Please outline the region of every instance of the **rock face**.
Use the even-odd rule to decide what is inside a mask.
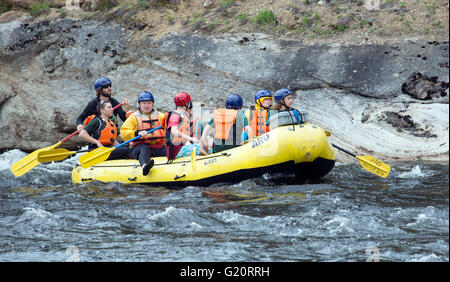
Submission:
[[[443,97],[447,95],[446,91],[448,91],[449,84],[445,82],[438,82],[436,77],[432,77],[430,78],[423,74],[419,72],[417,73],[413,73],[408,79],[402,86],[402,93],[407,94],[417,99],[424,100],[429,100],[435,98]]]
[[[70,19],[63,19],[50,22],[29,23],[17,20],[0,24],[0,149],[17,148],[28,151],[54,144],[75,130],[75,120],[89,100],[94,97],[93,83],[97,77],[107,76],[113,81],[113,96],[120,100],[125,97],[134,103],[139,93],[145,90],[152,92],[156,98],[156,106],[163,111],[173,109],[173,94],[182,91],[190,93],[194,101],[204,104],[204,110],[222,107],[228,94],[237,93],[244,97],[244,108],[253,105],[255,91],[262,89],[273,91],[285,87],[297,92],[296,107],[308,110],[313,121],[332,132],[332,142],[362,153],[370,153],[376,156],[402,160],[416,159],[431,160],[448,160],[448,95],[436,95],[427,100],[418,99],[402,92],[402,85],[416,72],[448,83],[449,78],[448,59],[448,42],[402,41],[381,45],[366,45],[350,46],[339,44],[307,46],[295,41],[278,41],[262,34],[225,35],[220,37],[208,37],[172,34],[157,41],[150,39],[134,40],[129,32],[117,25]],[[81,143],[77,136],[65,145],[72,147]],[[204,122],[210,117],[210,111],[202,115]]]

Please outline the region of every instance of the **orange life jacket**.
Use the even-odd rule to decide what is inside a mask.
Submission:
[[[114,122],[110,120],[107,121],[101,121],[101,123],[105,123],[106,124],[105,128],[101,131],[100,136],[98,139],[102,145],[107,146],[112,146],[117,138],[117,128]]]
[[[115,124],[112,120],[105,121],[101,118],[97,117],[100,121],[100,125],[98,129],[92,135],[92,137],[98,140],[102,145],[107,146],[112,146],[117,138],[118,132],[117,133],[117,128]],[[92,119],[96,117],[96,115],[91,115],[85,119],[84,124],[87,125]]]
[[[128,113],[127,111],[125,117],[127,118],[133,114],[135,112],[133,110],[129,110]]]
[[[131,114],[135,116],[138,122],[138,126],[137,130],[139,131],[143,130],[147,131],[153,128],[155,128],[161,125],[159,114],[157,111],[153,111],[150,116],[150,117],[146,115],[138,112]],[[148,134],[133,142],[130,142],[130,146],[135,146],[140,144],[159,145],[164,145],[165,141],[165,133],[164,129],[158,129]]]
[[[216,110],[213,114],[213,118],[215,126],[215,133],[214,138],[217,139],[222,140],[226,140],[230,138],[230,131],[235,123],[238,111],[234,109],[222,109],[224,108]],[[236,134],[236,132],[233,133]]]
[[[92,115],[91,115],[87,117],[86,118],[83,122],[83,125],[86,126],[87,126],[88,123],[95,117],[97,116],[94,114]]]
[[[175,114],[181,117],[181,120],[177,127],[178,130],[188,136],[190,136],[190,122],[189,118],[186,113],[182,115],[174,111],[167,113],[167,115],[165,118],[165,124],[164,128],[166,128],[166,144],[174,145],[178,145],[186,143],[187,141],[189,141],[182,137],[174,136],[171,135],[171,130],[167,130],[167,126],[170,118],[172,114]]]
[[[254,108],[250,108],[250,114],[249,123],[252,130],[253,135],[257,137],[262,135],[269,131],[269,126],[266,125],[267,118],[268,114],[268,110],[258,110]]]

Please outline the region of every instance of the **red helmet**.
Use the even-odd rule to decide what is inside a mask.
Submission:
[[[180,92],[174,96],[174,101],[176,106],[183,106],[190,102],[191,100],[191,98],[189,94],[185,92]]]

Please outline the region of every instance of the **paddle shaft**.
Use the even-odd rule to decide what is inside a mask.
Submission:
[[[334,144],[332,144],[332,146],[350,155],[351,155],[351,156],[356,158],[356,155],[338,146]]]
[[[115,149],[122,146],[126,145],[131,142],[141,138],[142,136],[143,138],[143,135],[139,135],[129,140],[114,147],[114,149]],[[162,126],[159,126],[157,127],[147,131],[145,135],[146,135],[152,132],[162,128]]]
[[[65,142],[78,133],[79,132],[78,130],[74,132],[68,136],[58,142],[59,143],[61,144]],[[121,106],[123,104],[121,103],[120,103],[114,107],[113,110],[115,110]]]
[[[80,157],[80,163],[83,168],[87,168],[96,164],[104,161],[108,159],[112,151],[119,147],[124,146],[135,140],[136,140],[154,131],[162,128],[163,127],[159,126],[155,128],[147,131],[144,135],[139,135],[131,139],[112,148],[102,147],[100,147]]]
[[[381,177],[386,178],[389,174],[390,170],[390,166],[375,158],[371,156],[357,156],[354,154],[334,144],[332,144],[332,146],[348,154],[357,159],[360,163],[362,167],[370,172],[375,174]]]

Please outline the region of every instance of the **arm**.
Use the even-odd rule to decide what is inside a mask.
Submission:
[[[137,118],[133,115],[132,115],[128,117],[122,125],[120,129],[120,135],[124,141],[127,141],[137,136],[136,134],[137,134],[138,123]]]
[[[93,100],[91,100],[86,106],[82,113],[80,114],[76,120],[77,130],[80,131],[84,128],[83,121],[89,116],[95,114],[99,114],[97,113],[97,109],[96,102]]]
[[[213,128],[209,123],[204,129],[201,138],[200,142],[201,140],[200,150],[202,154],[206,155],[208,154],[209,146],[209,136],[211,133],[213,129]]]
[[[123,105],[125,109],[125,110],[121,107],[117,108],[114,112],[115,114],[119,115],[120,119],[124,122],[125,122],[127,118],[126,117],[126,113],[129,109],[129,104],[127,99],[125,97],[123,100],[124,104]],[[116,99],[112,98],[110,99],[113,107],[114,107],[119,104],[120,104]]]
[[[85,128],[80,131],[79,135],[82,140],[92,144],[98,145],[96,146],[101,147],[103,146],[100,141],[95,138],[91,136],[100,126],[101,123],[99,119],[97,118],[93,118],[86,126]]]
[[[249,126],[249,121],[247,115],[244,115],[243,125],[244,127],[244,131],[248,132],[247,133],[247,136],[253,136],[253,134],[250,124]]]
[[[90,136],[88,132],[85,130],[83,128],[79,134],[79,137],[83,140],[90,143],[97,145],[99,147],[103,147],[103,145],[96,139]]]
[[[189,141],[192,143],[193,143],[197,140],[192,137],[185,134],[178,130],[179,129],[175,126],[171,126],[170,128],[171,132],[172,135],[176,137],[180,137]]]

